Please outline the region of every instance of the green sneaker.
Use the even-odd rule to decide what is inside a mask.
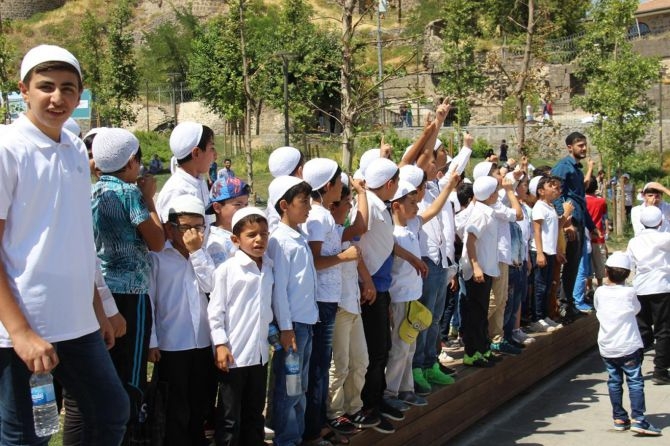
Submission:
[[[431,386],[425,377],[422,368],[413,368],[412,371],[414,383],[415,393],[421,396],[425,396],[430,394],[432,390]]]
[[[473,355],[469,357],[466,353],[463,358],[463,364],[467,366],[476,367],[486,368],[494,366],[493,364],[486,360],[485,357],[478,352]]]
[[[431,368],[423,370],[423,374],[426,380],[427,381],[432,384],[443,385],[447,385],[452,384],[455,382],[453,377],[442,372],[439,367],[439,363],[435,363]]]
[[[500,356],[495,355],[492,350],[489,350],[483,354],[482,357],[489,362],[494,364],[503,360],[504,359]]]

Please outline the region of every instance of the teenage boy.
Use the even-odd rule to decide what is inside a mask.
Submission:
[[[280,341],[283,349],[273,355],[273,372],[275,376],[272,422],[275,433],[274,442],[277,446],[293,446],[301,443],[305,427],[306,392],[308,383],[308,374],[312,345],[312,331],[319,314],[316,302],[316,273],[312,253],[304,234],[299,226],[307,220],[310,209],[310,196],[312,189],[304,180],[290,176],[280,176],[272,181],[269,186],[269,205],[274,207],[281,219],[271,236],[268,245],[268,255],[273,262],[275,282],[272,292],[272,307],[277,324],[281,332]],[[285,362],[289,349],[298,354],[300,367],[300,379],[302,391],[298,396],[288,396],[287,391]]]
[[[247,207],[236,212],[232,220],[232,240],[239,247],[233,256],[216,269],[214,280],[214,288],[208,308],[209,323],[214,344],[219,385],[219,404],[217,409],[215,438],[217,445],[264,445],[264,424],[263,409],[265,404],[268,360],[269,354],[268,331],[272,318],[271,304],[273,281],[272,261],[265,253],[269,236],[265,215],[259,208]],[[275,399],[275,405],[281,402]]]
[[[203,248],[205,226],[204,221],[204,205],[199,199],[191,195],[183,195],[171,201],[165,230],[168,239],[162,252],[151,254],[152,271],[151,294],[154,320],[148,360],[155,363],[154,379],[167,383],[169,397],[167,402],[166,417],[165,445],[199,445],[206,442],[203,427],[206,409],[213,403],[214,395],[210,395],[214,382],[214,370],[209,327],[207,317],[207,293],[212,291],[215,264]]]
[[[216,150],[214,144],[214,134],[211,128],[198,123],[185,121],[178,124],[172,131],[169,144],[178,166],[162,188],[157,198],[156,205],[161,221],[167,222],[170,201],[175,198],[184,194],[189,194],[198,198],[204,203],[209,203],[209,189],[205,179],[209,171],[209,167],[216,159]],[[206,220],[207,226],[214,222],[214,217],[207,215]]]
[[[670,232],[670,204],[662,199],[664,194],[669,195],[670,190],[658,182],[648,182],[642,190],[643,200],[641,204],[632,208],[630,219],[636,236],[645,229],[640,220],[640,214],[643,209],[649,206],[653,206],[657,207],[661,210],[663,218],[659,230],[663,232]]]
[[[215,223],[210,226],[210,232],[206,244],[206,248],[217,267],[227,259],[232,256],[237,248],[231,239],[232,231],[231,221],[233,216],[237,210],[248,206],[248,201],[250,189],[248,185],[237,177],[219,177],[213,184],[210,190],[209,203],[205,213],[209,215],[214,214],[216,219]]]
[[[114,344],[113,330],[104,315],[101,302],[94,285],[95,260],[92,218],[90,208],[90,181],[86,150],[82,142],[63,130],[64,123],[78,105],[83,88],[79,62],[70,52],[57,46],[41,45],[27,52],[21,64],[19,90],[29,109],[12,124],[2,128],[0,142],[0,341],[0,445],[47,445],[50,437],[37,438],[34,431],[29,382],[31,373],[52,372],[78,402],[85,424],[82,440],[87,444],[116,446],[122,441],[129,412],[128,399],[106,349]]]

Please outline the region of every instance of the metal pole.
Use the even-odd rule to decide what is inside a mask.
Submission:
[[[660,155],[661,169],[663,168],[663,79],[666,72],[665,67],[662,67],[660,72],[659,91],[659,151]]]
[[[150,121],[149,102],[149,83],[150,82],[146,81],[146,93],[145,91],[146,97],[146,110],[147,128],[147,132],[151,131],[150,130]]]
[[[288,83],[288,60],[286,55],[282,55],[284,84],[283,82],[284,104],[284,126],[285,136],[284,138],[286,146],[289,146],[289,106]]]
[[[377,19],[378,24],[377,31],[378,62],[378,79],[380,84],[379,87],[379,98],[382,118],[381,119],[381,123],[385,125],[386,124],[386,120],[384,104],[385,103],[384,94],[384,90],[382,81],[383,77],[382,52],[381,29],[381,16],[382,12],[378,10]]]

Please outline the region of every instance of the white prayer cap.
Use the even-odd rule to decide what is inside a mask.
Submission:
[[[169,144],[172,152],[178,161],[186,158],[199,143],[201,138],[202,138],[203,128],[202,124],[186,121],[178,124],[173,130],[170,137]]]
[[[139,150],[139,141],[132,133],[127,130],[118,128],[106,128],[99,131],[93,142],[92,149],[92,154],[96,166],[101,172],[106,173],[116,172],[124,167],[130,159]]]
[[[655,228],[661,224],[662,220],[662,212],[658,207],[654,206],[644,206],[640,214],[640,223],[647,228]]]
[[[370,164],[370,163],[376,159],[380,158],[380,149],[376,148],[367,151],[362,154],[359,163],[359,167],[364,176],[366,169]]]
[[[344,186],[348,188],[349,188],[349,177],[345,172],[341,172],[341,181],[343,185]]]
[[[105,128],[106,127],[98,127],[90,129],[84,136],[83,139],[85,139],[92,135],[95,135]]]
[[[267,218],[264,212],[260,209],[252,206],[242,208],[238,209],[233,215],[231,222],[231,229],[234,228],[237,223],[242,219],[250,215],[258,215],[264,217],[262,218]]]
[[[81,129],[79,125],[74,119],[70,117],[67,120],[64,124],[63,127],[71,132],[76,136],[77,136],[78,138],[81,133]]]
[[[376,189],[382,186],[396,175],[398,168],[394,162],[385,158],[377,158],[372,161],[366,169],[364,169],[364,175],[367,187],[372,189]]]
[[[283,146],[274,150],[271,154],[268,160],[269,171],[274,178],[285,175],[291,175],[297,167],[302,157],[301,152],[296,148],[288,146]]]
[[[400,199],[411,193],[416,191],[416,189],[411,183],[407,181],[399,180],[397,189],[391,201],[395,201]]]
[[[473,172],[473,179],[475,180],[479,178],[479,177],[488,176],[494,163],[486,161],[484,161],[479,163],[474,167]]]
[[[628,254],[622,251],[615,251],[607,258],[606,262],[606,266],[610,267],[621,268],[629,270],[631,269],[631,260]]]
[[[473,192],[476,199],[480,201],[483,201],[489,198],[492,194],[496,192],[498,185],[498,180],[495,178],[487,176],[483,176],[475,179],[473,186]]]
[[[80,65],[75,56],[67,50],[61,47],[53,45],[40,45],[33,48],[26,53],[22,61],[20,71],[20,79],[23,81],[29,72],[38,65],[47,62],[63,62],[68,64],[75,68],[79,75],[80,80],[82,76]]]
[[[287,175],[283,175],[276,178],[271,182],[268,188],[269,199],[268,199],[270,206],[275,207],[277,203],[286,193],[290,189],[296,185],[305,181],[301,179],[296,177]]]
[[[537,196],[537,190],[539,182],[543,177],[544,176],[534,176],[529,182],[529,191],[533,196]]]
[[[405,165],[400,168],[400,172],[399,176],[400,180],[406,181],[413,185],[416,188],[418,188],[422,182],[424,178],[424,171],[420,168],[414,165]]]
[[[435,142],[434,149],[432,150],[437,151],[443,144],[442,142],[438,137]]]
[[[169,203],[169,207],[168,214],[183,214],[181,213],[196,214],[205,216],[205,208],[203,202],[198,197],[188,194],[183,194],[172,199]]]
[[[308,161],[303,167],[303,180],[307,182],[315,192],[319,190],[332,180],[338,168],[337,162],[326,158],[315,158]]]

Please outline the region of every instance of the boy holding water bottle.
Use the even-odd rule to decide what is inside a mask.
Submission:
[[[219,370],[217,377],[219,382],[218,405],[215,422],[215,440],[217,445],[264,445],[264,423],[263,410],[265,405],[267,374],[266,366],[269,356],[268,331],[272,318],[271,297],[274,283],[272,261],[265,253],[269,237],[267,220],[260,208],[246,207],[235,212],[231,220],[232,232],[231,241],[239,248],[234,254],[217,268],[214,275],[214,286],[208,307],[208,316],[212,339],[215,346],[215,363]]]

